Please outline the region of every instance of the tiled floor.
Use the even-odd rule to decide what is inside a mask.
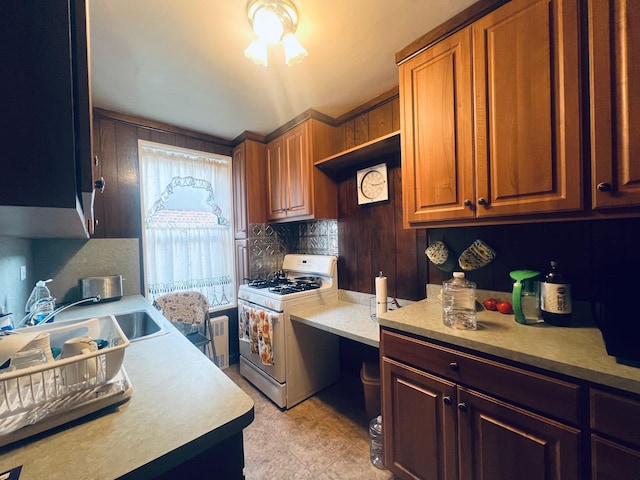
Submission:
[[[237,363],[224,371],[232,380],[251,396],[255,404],[255,420],[244,432],[245,474],[247,480],[309,479],[318,480],[338,479],[351,480],[389,480],[393,478],[389,471],[377,469],[369,462],[368,423],[364,409],[364,400],[359,378],[345,379],[286,411],[280,409],[240,375]]]

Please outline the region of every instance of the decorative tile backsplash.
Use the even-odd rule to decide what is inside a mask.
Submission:
[[[327,255],[338,255],[338,227],[337,220],[321,220],[300,223],[278,224],[250,224],[249,252],[250,277],[255,278],[267,276],[280,268],[285,254],[292,253]]]

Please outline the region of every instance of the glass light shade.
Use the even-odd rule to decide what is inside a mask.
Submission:
[[[244,50],[245,56],[253,60],[256,64],[260,64],[266,67],[268,65],[267,44],[260,40],[255,40]]]
[[[287,33],[282,40],[284,49],[286,65],[290,66],[296,63],[301,62],[308,53],[304,47],[300,43],[294,35],[293,33]]]
[[[253,21],[253,29],[255,33],[261,40],[267,44],[274,44],[279,42],[282,37],[283,31],[283,24],[277,13],[266,7],[258,10],[255,14]]]

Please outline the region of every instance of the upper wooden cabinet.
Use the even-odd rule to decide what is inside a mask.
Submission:
[[[466,28],[423,52],[400,66],[400,81],[401,111],[403,126],[401,138],[402,152],[402,181],[404,222],[410,225],[422,222],[474,217],[474,210],[464,205],[473,201],[474,193],[473,124],[471,54],[471,28]]]
[[[251,140],[245,140],[233,149],[232,166],[234,205],[234,239],[247,239],[249,235],[249,226],[253,223],[264,223],[266,219],[266,195],[265,176],[266,172],[265,159],[265,147],[262,143]]]
[[[3,70],[0,102],[6,122],[0,130],[4,166],[0,182],[0,234],[33,238],[44,237],[72,237],[87,238],[88,234],[83,213],[82,192],[92,192],[91,163],[92,145],[87,23],[87,8],[84,0],[55,0],[44,2],[27,2],[8,0],[0,3],[0,40]],[[88,212],[91,206],[83,205]]]
[[[515,0],[486,15],[473,25],[474,43],[474,65],[476,177],[476,204],[478,217],[575,210],[582,209],[582,174],[580,105],[579,20],[577,0]]]
[[[479,19],[466,28],[434,45],[400,66],[400,91],[402,119],[403,186],[405,226],[423,226],[431,222],[465,220],[582,209],[582,172],[580,122],[579,17],[577,0],[513,0]]]
[[[324,173],[314,166],[314,161],[325,156],[334,149],[334,139],[332,127],[314,119],[310,119],[287,131],[270,142],[266,147],[268,187],[267,194],[267,217],[270,222],[327,218],[337,218],[337,188],[334,182]]]
[[[638,158],[640,150],[640,57],[640,3],[632,0],[590,0],[588,12],[589,26],[589,51],[591,114],[592,209],[640,205],[640,162]]]
[[[234,229],[236,272],[236,289],[250,277],[249,258],[249,230],[252,223],[266,223],[266,192],[265,177],[266,169],[264,144],[253,140],[245,140],[233,149],[232,160],[233,193],[234,201]]]

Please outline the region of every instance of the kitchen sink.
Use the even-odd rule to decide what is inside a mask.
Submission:
[[[143,310],[114,315],[117,321],[124,333],[130,341],[140,340],[163,334],[167,332],[148,312]]]

